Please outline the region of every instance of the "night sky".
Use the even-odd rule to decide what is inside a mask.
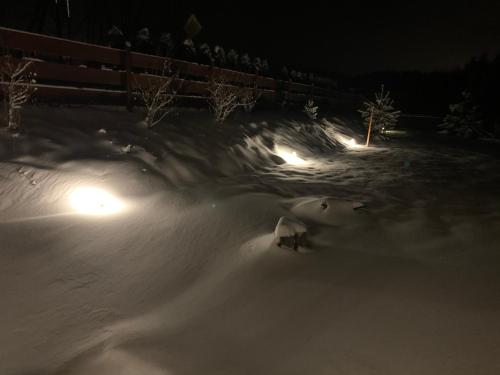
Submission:
[[[130,33],[143,26],[149,26],[155,36],[164,31],[171,31],[179,38],[183,38],[182,25],[191,12],[197,15],[204,28],[196,39],[197,43],[206,42],[212,45],[219,44],[227,49],[232,48],[268,59],[275,69],[285,65],[300,69],[342,73],[355,73],[385,70],[433,70],[452,69],[461,66],[473,57],[488,53],[491,57],[500,52],[500,1],[467,1],[463,0],[447,1],[362,1],[286,2],[212,1],[197,2],[174,0],[163,0],[160,5],[153,1],[71,0],[73,18],[73,36],[80,39],[90,12],[94,21],[104,30],[114,23]],[[0,15],[0,23],[6,26],[28,29],[38,1],[16,1]],[[48,25],[43,32],[49,33],[53,32]]]

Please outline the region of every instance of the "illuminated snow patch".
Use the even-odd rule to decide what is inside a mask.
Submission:
[[[305,160],[299,157],[295,151],[288,150],[278,146],[276,146],[275,149],[276,154],[286,162],[286,163],[296,165],[305,165],[309,163]]]
[[[102,216],[115,214],[123,210],[125,207],[124,203],[110,193],[102,189],[90,187],[81,187],[76,189],[71,193],[69,198],[71,207],[79,214],[85,215]]]
[[[359,145],[354,138],[350,138],[342,136],[340,136],[339,139],[346,147],[353,149],[357,148],[361,148],[366,147],[363,145]]]

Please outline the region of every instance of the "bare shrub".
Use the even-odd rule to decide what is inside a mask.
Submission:
[[[243,107],[244,111],[251,112],[260,96],[255,88],[247,87],[239,87],[228,84],[222,75],[217,77],[213,77],[208,88],[209,95],[208,100],[210,108],[214,114],[215,120],[220,123],[224,122],[227,117],[239,107]]]
[[[318,115],[318,111],[319,107],[315,105],[314,101],[313,99],[309,99],[304,107],[304,111],[309,118],[313,120],[316,120]]]
[[[20,112],[23,105],[29,101],[32,95],[37,89],[33,86],[36,82],[34,78],[35,74],[31,73],[28,68],[34,63],[29,60],[18,60],[9,55],[0,56],[0,85],[1,95],[4,101],[4,112],[2,117],[9,130],[17,130],[21,125],[21,117]]]
[[[212,78],[208,88],[209,95],[208,100],[210,108],[214,114],[216,122],[222,123],[238,106],[240,104],[239,95],[232,86],[228,85],[222,77]]]
[[[150,128],[162,121],[171,111],[175,99],[176,93],[173,85],[178,75],[173,73],[170,61],[166,60],[160,72],[156,75],[145,74],[140,76],[140,79],[135,78],[138,94],[146,109],[146,115],[144,121],[145,125]]]
[[[240,92],[240,104],[246,112],[252,112],[255,107],[256,104],[261,95],[257,92],[256,88],[243,88]]]

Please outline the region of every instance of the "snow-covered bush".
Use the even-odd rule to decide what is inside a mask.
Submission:
[[[37,89],[33,86],[36,82],[34,78],[36,74],[30,73],[29,68],[33,62],[29,60],[15,60],[12,56],[6,55],[0,57],[0,83],[1,94],[4,102],[4,110],[2,115],[3,121],[10,130],[15,130],[19,128],[21,123],[21,119],[20,112],[23,105],[29,101],[32,95]]]
[[[150,54],[153,53],[153,45],[151,41],[151,37],[150,33],[149,28],[145,27],[138,31],[135,40],[134,46],[134,50],[138,52]]]
[[[214,47],[214,56],[215,64],[220,67],[225,67],[226,65],[226,55],[224,50],[223,47],[217,45],[217,46]]]
[[[235,69],[238,67],[239,63],[239,56],[237,52],[233,49],[230,49],[226,56],[226,60],[229,67]]]
[[[208,65],[213,65],[214,63],[214,59],[211,48],[210,47],[207,43],[204,43],[200,45],[199,50],[199,56],[201,60],[202,63]]]
[[[281,70],[281,78],[284,80],[288,80],[290,78],[290,74],[287,67],[286,66],[282,66],[284,67]]]
[[[261,57],[255,57],[253,60],[253,72],[257,74],[261,74],[262,70],[262,62],[260,58]]]
[[[177,75],[172,72],[170,60],[165,60],[164,64],[160,73],[160,77],[151,75],[140,75],[141,79],[135,78],[138,94],[146,109],[146,115],[144,121],[145,125],[149,128],[154,126],[164,119],[167,114],[171,111],[175,96],[175,91],[173,85],[177,77]]]
[[[375,101],[368,100],[363,103],[363,108],[358,111],[360,113],[366,127],[369,129],[371,121],[371,130],[374,130],[381,134],[385,130],[394,128],[398,121],[400,116],[401,111],[394,109],[394,102],[390,95],[390,91],[384,92],[384,87],[382,84],[380,92],[375,94]]]
[[[318,115],[318,111],[319,107],[317,105],[316,107],[313,99],[309,99],[304,107],[304,111],[309,118],[313,120],[316,120]]]
[[[192,39],[187,38],[182,42],[181,49],[181,57],[186,60],[189,61],[195,61],[197,58],[197,53],[196,48]]]
[[[477,137],[481,135],[485,132],[478,114],[477,106],[473,104],[470,93],[465,90],[462,94],[462,100],[458,103],[449,105],[449,112],[445,117],[443,121],[439,126],[443,133],[460,136],[466,138]]]
[[[270,71],[270,67],[267,59],[263,59],[262,62],[262,74],[266,76],[267,76],[271,73]]]
[[[157,50],[158,55],[167,57],[171,57],[174,55],[175,47],[175,43],[171,33],[163,32],[165,33],[162,33],[159,40],[158,51]]]
[[[112,48],[123,49],[124,45],[125,38],[123,33],[117,26],[113,25],[111,29],[108,31],[107,36],[108,42],[108,46]]]
[[[252,63],[250,57],[250,56],[246,53],[240,56],[240,66],[242,70],[246,72],[250,72],[252,69]]]

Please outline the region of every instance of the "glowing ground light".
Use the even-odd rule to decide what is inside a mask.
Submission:
[[[300,165],[305,165],[309,163],[305,160],[299,157],[295,151],[291,151],[284,149],[280,147],[276,147],[275,150],[276,154],[285,161],[285,162],[289,164]]]
[[[69,198],[71,207],[75,210],[76,213],[84,215],[101,216],[116,214],[124,209],[125,207],[124,203],[108,192],[102,189],[90,187],[81,187],[76,189],[71,193]]]

